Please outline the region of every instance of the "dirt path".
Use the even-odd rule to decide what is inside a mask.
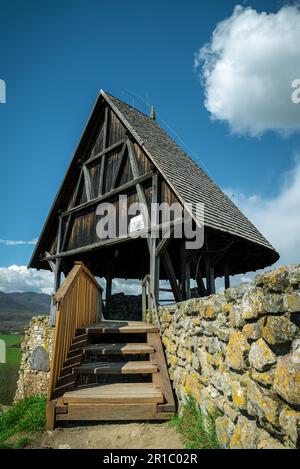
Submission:
[[[165,423],[160,424],[156,423],[125,423],[123,424],[111,424],[95,425],[87,427],[68,427],[55,429],[53,432],[46,432],[41,435],[37,436],[30,446],[36,448],[80,449],[179,449],[183,448],[178,434],[174,428],[171,428]]]

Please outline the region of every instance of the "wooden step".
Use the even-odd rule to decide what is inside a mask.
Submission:
[[[87,387],[79,388],[64,394],[63,399],[63,404],[76,403],[138,403],[142,402],[163,403],[164,399],[163,395],[159,389],[154,387],[152,383],[114,383],[116,384],[95,385]]]
[[[149,374],[156,373],[158,370],[157,366],[153,364],[149,361],[124,361],[122,362],[110,362],[112,363],[103,362],[89,363],[74,367],[73,371],[74,373],[86,375],[87,374],[94,374],[98,375],[109,374],[109,375],[114,374]]]
[[[139,420],[143,421],[148,420],[169,420],[174,414],[174,412],[158,412],[156,403],[135,403],[131,404],[126,403],[120,404],[111,403],[97,404],[83,404],[76,403],[68,405],[68,412],[63,414],[59,413],[56,414],[56,421],[117,421],[124,420],[128,421],[133,420]]]
[[[154,348],[146,343],[101,343],[99,344],[94,344],[84,347],[83,352],[89,355],[120,355],[141,354],[149,354],[154,352]]]
[[[91,326],[83,327],[78,329],[78,332],[83,334],[84,333],[91,334],[108,333],[110,334],[115,333],[142,333],[159,332],[159,328],[151,324],[146,323],[142,321],[102,321]]]

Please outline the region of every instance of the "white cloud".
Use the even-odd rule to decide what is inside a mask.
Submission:
[[[300,9],[298,5],[283,6],[276,14],[262,12],[260,13],[250,7],[236,6],[231,17],[218,24],[208,44],[201,48],[195,56],[195,67],[200,73],[204,88],[205,96],[205,106],[211,114],[212,118],[227,122],[233,133],[255,136],[259,136],[270,129],[285,135],[295,131],[300,132],[300,105],[293,104],[291,98],[293,81],[300,78]]]
[[[279,264],[290,263],[300,263],[300,159],[296,159],[295,167],[290,171],[284,174],[283,182],[277,196],[269,199],[265,199],[257,195],[248,197],[241,193],[237,193],[233,190],[224,190],[228,194],[234,194],[233,200],[245,214],[273,245],[277,250],[281,257]]]
[[[50,271],[31,269],[27,269],[26,266],[12,265],[8,267],[0,267],[0,291],[7,292],[19,292],[32,291],[40,293],[52,293],[53,289],[53,275]]]
[[[12,240],[0,239],[0,244],[7,246],[24,245],[35,245],[37,242],[37,238],[34,238],[30,240]]]

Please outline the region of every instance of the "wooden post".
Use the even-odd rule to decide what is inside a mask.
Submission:
[[[205,258],[206,281],[207,291],[207,293],[208,295],[216,293],[215,292],[215,283],[214,268],[211,262],[210,254],[206,253]]]
[[[224,264],[224,282],[225,290],[230,288],[230,274],[229,267],[227,259]]]
[[[150,286],[151,292],[153,296],[153,307],[156,308],[159,302],[159,285],[160,257],[156,256],[157,238],[158,234],[156,234],[155,230],[150,230],[151,235],[150,242]],[[151,227],[159,225],[157,205],[158,201],[158,175],[154,174],[152,178],[152,200],[151,215],[150,219],[151,223]]]
[[[186,259],[185,244],[185,240],[182,240],[182,241],[180,245],[180,284],[182,295],[182,299],[185,300],[186,298],[186,268],[187,264]]]
[[[112,277],[113,276],[109,275],[107,276],[106,277],[106,307],[111,299],[112,287]]]
[[[190,299],[191,297],[191,293],[190,276],[190,262],[187,258],[186,265],[186,299]]]

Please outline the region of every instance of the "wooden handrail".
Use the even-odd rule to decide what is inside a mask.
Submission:
[[[149,275],[146,275],[142,281],[142,315],[143,320],[145,320],[147,312],[147,310],[149,310],[152,321],[152,314],[153,306],[156,311],[156,322],[159,328],[160,328],[160,322],[158,314],[158,306],[156,302],[155,297],[151,288],[151,284],[150,277]]]
[[[53,397],[54,393],[71,345],[75,337],[77,328],[90,325],[97,321],[97,316],[101,314],[102,296],[102,288],[91,273],[82,262],[76,262],[74,266],[59,289],[55,294],[53,298],[57,308],[55,330],[51,365],[50,380],[48,396],[49,402]]]

